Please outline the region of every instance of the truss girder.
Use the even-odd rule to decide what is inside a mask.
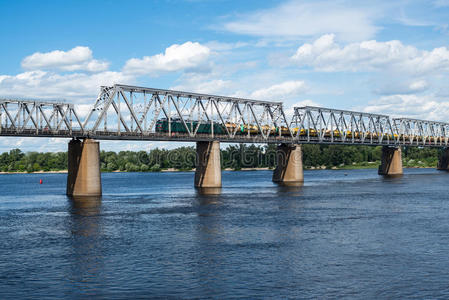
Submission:
[[[290,127],[295,129],[295,138],[299,141],[324,144],[339,144],[337,143],[350,144],[386,145],[399,146],[439,146],[444,147],[448,146],[449,140],[449,123],[422,120],[406,118],[391,118],[386,115],[375,114],[310,106],[303,107],[294,107],[294,113]]]
[[[405,140],[407,138],[409,144],[417,146],[429,145],[440,146],[447,146],[449,139],[449,123],[440,122],[407,118],[394,118],[393,121],[394,125],[399,131],[401,136],[401,140]]]
[[[8,99],[0,100],[0,136],[82,137],[90,137],[98,139],[123,140],[204,141],[218,140],[223,142],[274,143],[350,144],[374,145],[444,147],[449,146],[449,123],[422,120],[407,118],[391,118],[386,115],[310,106],[294,107],[292,118],[288,119],[281,102],[258,101],[249,99],[122,85],[103,86],[87,116],[82,120],[72,104],[61,102]]]
[[[138,135],[144,137],[157,133],[165,134],[173,138],[186,135],[191,138],[201,137],[233,139],[238,135],[243,135],[248,139],[259,137],[266,140],[271,137],[283,127],[288,128],[288,122],[281,102],[258,101],[247,99],[203,94],[120,85],[115,85],[111,87],[103,87],[92,109],[84,122],[84,126],[86,134],[93,136],[99,133],[113,135]],[[100,124],[104,122],[104,128],[101,128]]]
[[[34,136],[45,135],[57,135],[63,133],[70,135],[74,130],[78,132],[83,131],[83,126],[74,108],[73,104],[62,102],[52,102],[9,99],[0,100],[0,134],[5,135],[21,135],[25,132],[34,134]]]

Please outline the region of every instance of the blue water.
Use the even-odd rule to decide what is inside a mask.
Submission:
[[[305,171],[305,184],[301,187],[280,187],[272,183],[270,171],[244,172],[223,172],[223,187],[220,194],[202,195],[193,188],[193,173],[102,173],[104,195],[101,200],[86,199],[73,202],[65,196],[65,174],[32,174],[0,175],[0,299],[36,298],[103,299],[126,298],[314,298],[377,298],[449,298],[449,173],[428,169],[406,169],[403,177],[386,179],[378,176],[376,170],[360,170],[342,171],[333,170]]]

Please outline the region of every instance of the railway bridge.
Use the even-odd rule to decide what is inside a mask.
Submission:
[[[437,167],[442,170],[449,170],[449,123],[405,118],[392,118],[386,115],[309,106],[294,108],[292,113],[287,114],[281,102],[274,102],[141,87],[117,84],[102,87],[98,96],[85,118],[81,119],[73,104],[62,102],[9,99],[0,100],[0,136],[19,137],[42,137],[71,138],[68,147],[68,165],[67,194],[77,196],[102,195],[98,140],[114,140],[196,142],[197,154],[197,164],[194,182],[196,188],[221,187],[220,142],[231,143],[266,143],[277,144],[277,166],[273,173],[273,181],[285,184],[303,182],[303,174],[301,144],[334,144],[382,146],[382,156],[379,175],[402,175],[401,146],[438,147],[445,149]]]

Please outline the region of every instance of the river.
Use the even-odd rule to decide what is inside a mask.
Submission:
[[[302,299],[331,298],[449,298],[449,173],[428,169],[405,169],[405,175],[399,178],[380,178],[374,169],[362,170],[323,170],[305,171],[305,184],[301,187],[281,187],[271,183],[271,171],[223,171],[223,189],[213,194],[203,194],[193,189],[193,172],[165,173],[102,173],[103,195],[102,200],[94,199],[70,200],[65,196],[66,174],[22,174],[0,175],[0,299],[34,298],[103,299],[128,298],[298,298]]]

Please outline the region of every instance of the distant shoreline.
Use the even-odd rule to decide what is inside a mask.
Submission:
[[[349,168],[342,167],[338,167],[326,168],[320,167],[304,168],[304,170],[348,170],[371,169],[377,169],[377,166],[359,166],[355,167]],[[186,170],[182,170],[171,168],[167,168],[169,169],[164,169],[158,172],[136,172],[118,171],[120,170],[112,171],[102,171],[102,173],[155,173],[178,172],[194,172],[196,169]],[[60,170],[56,171],[47,171],[25,172],[20,172],[16,171],[12,172],[0,172],[0,175],[17,174],[64,174],[68,172],[67,170]],[[235,170],[231,168],[226,168],[222,171],[260,171],[275,170],[268,168],[242,168],[238,170]],[[419,167],[416,166],[412,167],[402,167],[405,169],[432,169],[437,167]]]
[[[58,171],[44,171],[26,172],[27,171],[21,172],[17,171],[7,172],[0,172],[0,176],[2,174],[42,174],[63,173],[67,173],[67,170],[62,170]]]

